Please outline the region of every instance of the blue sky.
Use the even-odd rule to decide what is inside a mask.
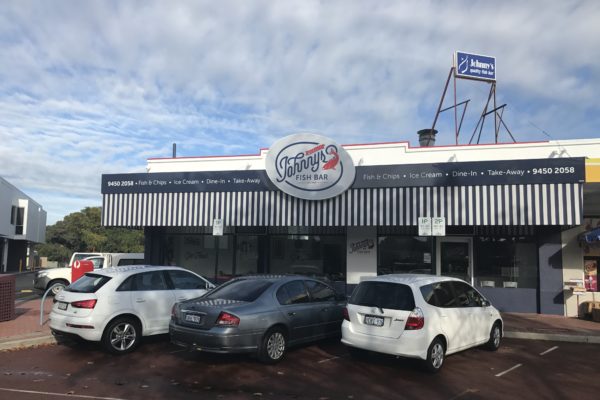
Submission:
[[[101,205],[100,180],[102,173],[144,172],[147,157],[170,157],[172,142],[177,143],[179,156],[247,154],[269,146],[279,137],[299,131],[316,131],[341,143],[408,141],[417,146],[416,130],[431,126],[455,50],[495,56],[497,60],[498,104],[508,103],[503,118],[518,141],[599,137],[600,118],[600,2],[596,1],[290,1],[18,1],[2,1],[0,8],[0,175],[38,201],[48,212],[49,225],[84,207]],[[458,100],[471,99],[460,140],[463,144],[469,140],[484,105],[489,85],[462,80],[458,82]],[[447,112],[438,123],[438,144],[454,144],[453,114]],[[493,142],[492,126],[487,124],[481,142]],[[500,140],[510,140],[503,131]]]

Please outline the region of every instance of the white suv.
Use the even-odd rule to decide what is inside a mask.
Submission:
[[[436,373],[442,366],[445,356],[465,349],[484,344],[491,350],[498,350],[503,333],[503,322],[499,312],[479,292],[466,282],[455,278],[427,275],[399,274],[397,275],[383,275],[363,281],[356,287],[348,303],[342,327],[342,342],[349,347],[351,354],[356,355],[362,349],[399,356],[421,359],[428,370]]]
[[[178,267],[140,266],[127,266],[97,270],[88,273],[55,295],[55,303],[50,314],[50,327],[53,334],[58,338],[71,336],[91,341],[101,341],[106,350],[115,354],[131,352],[138,345],[142,336],[168,333],[172,306],[177,302],[201,296],[215,286],[202,277],[190,271]]]

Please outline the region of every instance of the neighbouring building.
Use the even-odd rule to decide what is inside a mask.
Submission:
[[[202,157],[156,158],[147,160],[147,173],[102,175],[103,226],[143,227],[145,231],[145,258],[151,264],[176,264],[190,269],[218,282],[240,275],[259,273],[297,273],[324,276],[348,294],[363,276],[406,272],[456,276],[471,282],[502,311],[576,315],[579,302],[600,297],[593,292],[594,265],[600,260],[600,228],[600,179],[600,167],[594,162],[600,158],[600,139],[498,144],[443,146],[410,146],[407,142],[340,145],[320,135],[304,134],[285,137],[254,155]]]
[[[34,263],[34,255],[32,249],[33,244],[44,242],[46,229],[46,212],[38,203],[4,179],[0,177],[0,223],[0,273],[20,272],[32,267]]]

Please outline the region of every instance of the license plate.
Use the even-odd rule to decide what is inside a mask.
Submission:
[[[365,315],[364,323],[367,325],[376,326],[380,327],[384,325],[384,318],[380,317],[367,315],[366,317]]]
[[[62,302],[58,302],[58,309],[61,310],[67,310],[68,303]]]
[[[202,319],[202,317],[197,315],[188,314],[185,316],[185,320],[189,322],[198,323],[200,323]]]

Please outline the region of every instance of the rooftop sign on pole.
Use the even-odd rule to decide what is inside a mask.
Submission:
[[[457,51],[455,54],[454,67],[455,65],[455,76],[458,78],[474,79],[479,80],[492,81],[496,81],[496,61],[495,57],[466,53]]]

